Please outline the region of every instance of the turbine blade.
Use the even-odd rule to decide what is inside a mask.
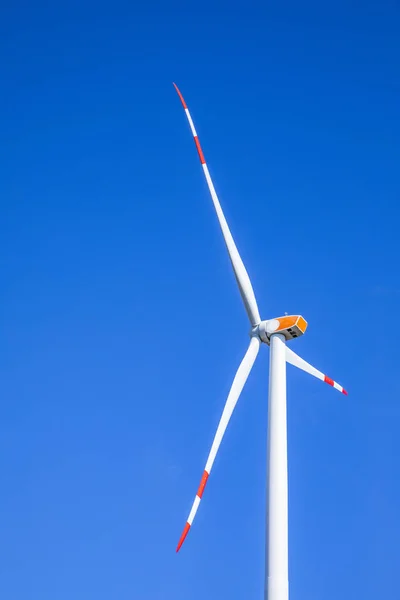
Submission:
[[[247,351],[239,367],[230,390],[211,448],[195,499],[193,505],[176,549],[176,553],[179,551],[190,529],[197,511],[210,473],[225,432],[228,424],[245,383],[256,359],[260,346],[260,340],[256,337],[252,337]]]
[[[231,262],[242,299],[250,321],[252,326],[258,325],[261,320],[256,300],[250,279],[238,251],[221,207],[220,203],[211,178],[197,134],[194,124],[184,98],[174,82],[175,88],[183,105],[191,130],[199,157],[216,212]]]
[[[287,362],[300,369],[308,373],[330,385],[342,393],[348,396],[348,393],[343,387],[323,373],[315,368],[304,360],[290,349],[291,348],[286,347],[286,358]]]

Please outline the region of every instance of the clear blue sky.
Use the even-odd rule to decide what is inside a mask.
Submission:
[[[398,369],[399,258],[400,7],[392,0],[287,3],[175,2],[142,4],[116,1],[107,3],[86,1],[69,3],[15,2],[1,8],[0,280],[1,284],[0,413],[0,597],[9,600],[179,600],[263,598],[264,530],[268,351],[264,347],[228,430],[192,531],[178,557],[174,550],[190,507],[233,375],[247,345],[248,326],[182,107],[170,82],[177,81],[190,107],[230,225],[253,282],[263,318],[301,312],[309,322],[308,334],[293,344],[294,350],[349,389],[348,398],[288,366],[291,598],[335,600],[395,598],[398,588],[400,521],[400,388]]]

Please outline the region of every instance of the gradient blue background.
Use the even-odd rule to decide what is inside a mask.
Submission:
[[[301,312],[310,323],[306,336],[292,345],[295,351],[349,389],[348,398],[288,366],[288,391],[290,502],[290,583],[292,600],[396,598],[399,592],[400,419],[398,361],[400,290],[399,260],[400,8],[394,0],[289,3],[173,2],[141,4],[129,2],[15,3],[0,10],[1,204],[0,235],[1,326],[0,363],[0,597],[9,600],[179,600],[263,598],[264,532],[268,350],[263,349],[236,411],[216,463],[197,520],[179,556],[175,552],[235,370],[247,346],[248,326],[184,114],[171,82],[176,79],[190,107],[231,228],[251,276],[263,318]]]

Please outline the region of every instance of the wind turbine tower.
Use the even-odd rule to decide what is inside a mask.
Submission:
[[[186,114],[204,174],[224,239],[236,280],[250,323],[250,340],[248,348],[234,378],[211,448],[192,507],[177,547],[179,551],[191,527],[198,508],[220,445],[231,416],[260,349],[261,343],[270,347],[267,461],[267,506],[265,600],[288,600],[289,595],[288,576],[288,479],[287,456],[286,376],[286,364],[289,363],[323,381],[342,393],[348,395],[343,387],[304,360],[288,347],[287,343],[299,337],[305,333],[307,326],[305,319],[299,315],[286,315],[266,320],[261,319],[255,296],[250,279],[237,249],[224,215],[209,172],[194,124],[184,99],[178,87],[174,84]]]

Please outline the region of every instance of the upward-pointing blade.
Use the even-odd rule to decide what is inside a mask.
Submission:
[[[200,503],[209,475],[228,424],[241,392],[252,368],[258,353],[261,341],[257,337],[252,337],[247,351],[238,369],[231,388],[220,420],[199,486],[194,502],[176,550],[179,551],[190,529]]]
[[[223,212],[216,192],[203,154],[194,124],[184,99],[175,82],[174,86],[182,103],[192,132],[199,157],[213,202],[226,245],[238,285],[251,325],[254,326],[260,323],[260,316],[255,296],[248,274],[242,261],[232,236]]]

